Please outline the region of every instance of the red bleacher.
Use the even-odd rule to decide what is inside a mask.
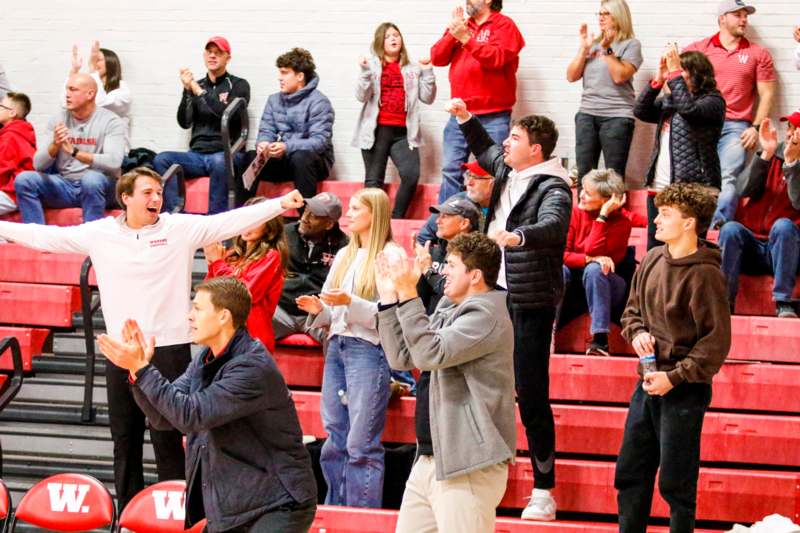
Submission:
[[[64,208],[62,209],[44,209],[45,221],[46,225],[63,226],[69,226],[78,225],[83,223],[82,208]],[[21,222],[21,217],[19,211],[15,211],[4,215],[0,215],[0,220],[15,222]],[[106,210],[106,216],[116,216],[122,212],[119,208],[112,210]]]
[[[0,339],[9,336],[16,337],[20,345],[24,371],[28,372],[32,370],[32,358],[41,355],[42,351],[50,333],[48,329],[34,328],[25,328],[0,326]],[[0,370],[13,370],[13,363],[10,352],[5,352],[0,359]]]
[[[72,327],[72,314],[81,310],[80,287],[74,286],[0,282],[0,323],[58,327]]]

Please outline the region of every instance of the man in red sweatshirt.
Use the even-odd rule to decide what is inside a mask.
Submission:
[[[442,67],[450,64],[449,77],[452,98],[461,98],[472,114],[477,117],[487,132],[496,143],[500,144],[509,134],[511,111],[516,99],[516,74],[519,62],[519,53],[526,43],[512,19],[501,14],[502,0],[465,0],[465,8],[459,7],[453,11],[451,20],[442,38],[433,45],[430,52],[430,58],[433,65]],[[464,189],[462,177],[462,164],[467,162],[469,149],[455,118],[451,117],[444,130],[443,176],[438,199],[439,204]]]
[[[25,120],[31,109],[30,99],[23,93],[8,92],[0,102],[0,158],[0,215],[15,211],[17,207],[13,183],[17,174],[25,170],[33,170],[33,158],[36,148],[36,140],[34,130],[31,124]]]
[[[727,278],[729,300],[732,309],[736,299],[739,273],[774,275],[773,294],[778,318],[798,318],[792,297],[800,264],[800,164],[800,111],[781,118],[788,126],[783,144],[778,142],[778,135],[768,118],[763,120],[759,129],[760,150],[737,180],[737,192],[743,199],[737,209],[735,221],[726,223],[720,231],[719,244],[722,249],[722,270]]]

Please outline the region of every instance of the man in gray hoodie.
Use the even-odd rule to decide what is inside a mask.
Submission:
[[[457,236],[449,242],[443,299],[429,318],[416,290],[419,268],[412,260],[380,255],[376,267],[376,283],[380,298],[378,327],[382,345],[391,368],[406,370],[416,368],[431,372],[427,403],[417,408],[418,457],[407,483],[395,532],[439,531],[492,532],[495,526],[495,510],[505,493],[508,476],[508,464],[514,460],[516,445],[513,352],[514,335],[506,303],[506,292],[495,289],[501,258],[499,245],[481,233],[473,232]]]

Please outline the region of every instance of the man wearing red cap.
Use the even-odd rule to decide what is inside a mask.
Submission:
[[[783,144],[778,142],[778,136],[769,119],[764,119],[760,125],[759,136],[761,151],[750,163],[738,180],[737,191],[747,203],[741,202],[738,208],[735,221],[726,223],[720,231],[719,244],[722,249],[722,263],[721,268],[727,279],[730,302],[732,309],[736,298],[739,273],[774,275],[773,296],[776,303],[777,317],[794,318],[798,316],[792,297],[800,264],[800,158],[800,111],[780,118],[788,127]]]
[[[173,163],[181,164],[185,178],[210,176],[208,214],[216,214],[227,210],[228,194],[228,184],[224,158],[224,148],[221,133],[221,118],[228,105],[237,97],[243,97],[249,104],[250,88],[248,81],[227,73],[227,65],[231,58],[231,46],[225,37],[216,36],[209,38],[204,51],[204,60],[208,75],[196,81],[188,68],[180,68],[180,79],[184,89],[176,117],[181,128],[192,130],[189,152],[161,152],[154,160],[154,168],[162,176]],[[165,182],[163,211],[171,212],[178,202],[178,189],[176,179]],[[237,139],[240,132],[234,127],[231,132],[231,139]]]

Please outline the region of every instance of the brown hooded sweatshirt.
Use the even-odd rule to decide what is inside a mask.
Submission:
[[[633,278],[629,299],[622,318],[623,335],[630,343],[640,332],[648,332],[655,337],[658,369],[667,373],[671,383],[677,385],[685,381],[710,383],[727,356],[731,341],[731,321],[725,280],[720,268],[720,251],[715,245],[701,240],[695,253],[679,259],[672,259],[666,246],[656,247],[647,254]],[[637,370],[642,375],[641,364]]]

